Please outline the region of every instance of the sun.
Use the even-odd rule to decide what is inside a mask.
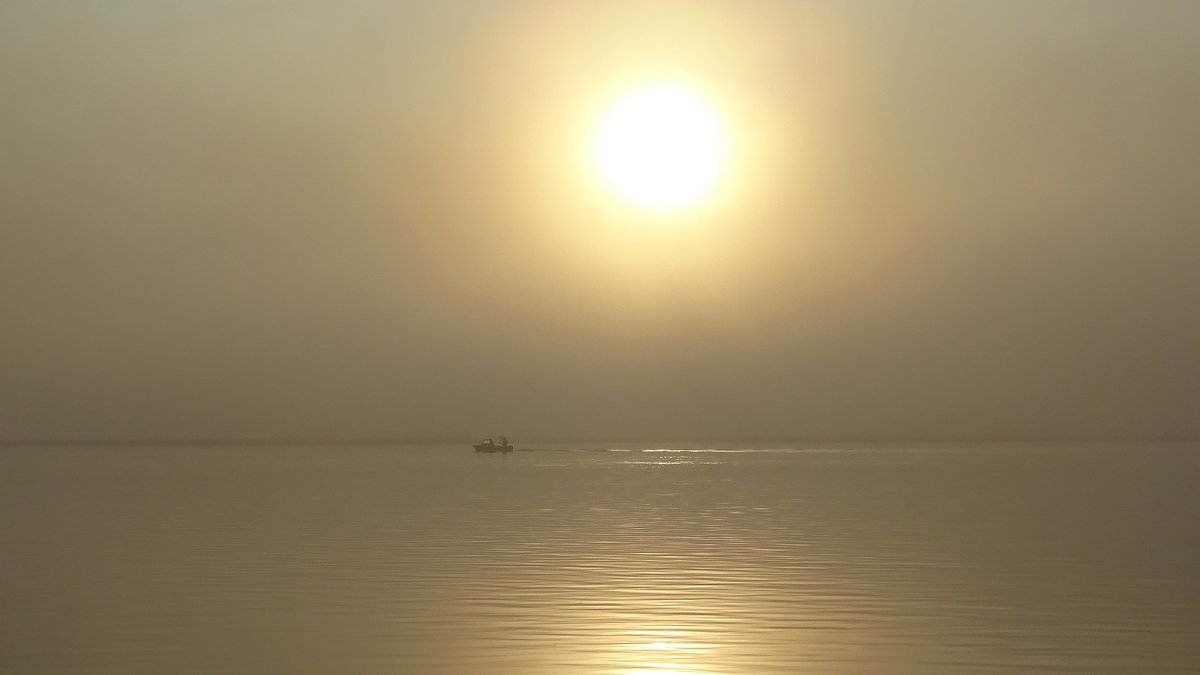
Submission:
[[[597,164],[602,174],[622,196],[645,207],[664,210],[681,207],[697,201],[711,191],[720,175],[726,152],[724,135],[718,117],[704,101],[687,87],[669,83],[645,86],[627,93],[614,103],[602,120],[596,139],[595,151]]]

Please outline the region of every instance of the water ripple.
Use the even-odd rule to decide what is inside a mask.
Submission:
[[[15,450],[4,456],[0,514],[6,536],[0,616],[0,671],[62,673],[266,672],[359,673],[855,673],[1196,672],[1200,667],[1195,631],[1200,623],[1200,539],[1191,520],[1200,509],[1198,448],[999,447],[963,448],[576,448],[493,457],[444,448]]]

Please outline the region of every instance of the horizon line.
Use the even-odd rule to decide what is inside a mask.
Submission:
[[[1035,436],[848,436],[826,435],[802,436],[748,436],[742,437],[720,436],[671,438],[659,436],[582,437],[578,436],[532,436],[523,443],[638,443],[675,444],[730,443],[945,443],[962,442],[995,443],[1080,442],[1200,442],[1200,436],[1164,435],[1059,435]],[[475,442],[475,437],[443,436],[415,437],[281,437],[137,438],[74,438],[0,439],[0,447],[154,447],[309,446],[335,445],[372,446],[452,445]]]

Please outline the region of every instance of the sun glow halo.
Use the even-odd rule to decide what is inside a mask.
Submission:
[[[639,204],[655,209],[677,208],[696,201],[710,191],[719,175],[725,155],[725,142],[719,120],[710,107],[687,88],[673,84],[656,84],[632,91],[621,98],[607,112],[596,139],[596,158],[601,172],[620,194]]]

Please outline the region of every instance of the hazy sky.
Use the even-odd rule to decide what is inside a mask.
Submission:
[[[589,437],[1200,435],[1200,4],[1194,0],[682,1],[670,2],[259,0],[58,2],[9,0],[0,5],[0,437],[11,439],[119,437],[547,435]],[[615,199],[595,175],[586,153],[600,110],[625,88],[656,77],[686,82],[711,102],[724,123],[732,152],[718,192],[703,207],[650,219]]]

